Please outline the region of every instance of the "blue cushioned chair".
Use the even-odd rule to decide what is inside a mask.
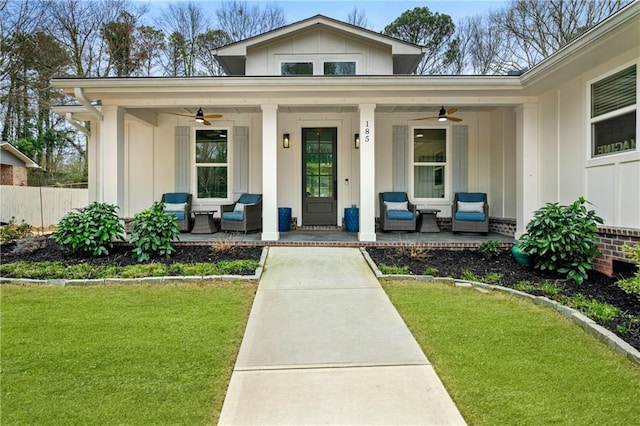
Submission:
[[[242,231],[246,233],[250,231],[258,230],[262,229],[262,194],[250,194],[246,193],[241,195],[239,199],[235,203],[221,206],[221,230],[226,231]]]
[[[406,192],[383,192],[379,194],[379,203],[380,213],[379,224],[382,232],[393,231],[406,231],[415,232],[417,222],[416,215],[416,206],[410,202]],[[393,208],[393,204],[389,205],[384,202],[391,203],[407,203],[407,209],[398,210]]]
[[[487,202],[487,197],[486,193],[468,193],[458,193],[454,194],[454,199],[452,207],[452,229],[453,233],[466,232],[482,233],[483,235],[487,235],[489,228],[489,208]]]
[[[161,200],[165,205],[165,212],[175,216],[177,220],[179,230],[183,232],[188,232],[191,230],[193,223],[193,219],[191,216],[191,209],[192,195],[189,193],[181,193],[164,193]]]

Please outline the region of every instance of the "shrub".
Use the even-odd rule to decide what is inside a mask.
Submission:
[[[588,210],[584,204],[588,201],[581,197],[568,207],[557,203],[548,203],[536,212],[533,219],[527,224],[527,231],[521,238],[518,244],[521,250],[531,256],[535,268],[542,270],[557,271],[580,285],[587,276],[587,271],[592,269],[592,263],[594,258],[601,255],[597,249],[598,242],[597,223],[603,223],[602,218],[598,217],[593,210]]]
[[[633,247],[629,246],[625,244],[622,248],[624,253],[634,262],[637,268],[634,276],[626,279],[619,280],[616,284],[626,292],[631,294],[635,294],[640,299],[640,243],[638,243]]]
[[[57,229],[53,234],[55,240],[63,249],[83,251],[90,253],[94,256],[107,255],[109,249],[113,247],[113,240],[124,240],[124,227],[121,219],[117,214],[117,206],[106,203],[99,203],[95,202],[90,205],[79,209],[66,215],[60,222]]]
[[[404,244],[396,248],[396,252],[398,256],[405,257],[415,260],[421,261],[426,259],[429,255],[429,249],[423,246],[417,244],[413,244]]]
[[[142,262],[150,259],[150,255],[154,254],[168,258],[175,250],[172,244],[172,240],[176,239],[179,234],[179,230],[175,216],[166,214],[164,210],[164,203],[160,202],[155,202],[152,207],[136,214],[131,223],[132,232],[130,241],[134,246],[133,253],[137,261]]]
[[[500,242],[495,240],[491,240],[482,243],[478,246],[477,250],[483,257],[487,259],[498,256],[501,252]]]
[[[33,227],[27,223],[23,220],[20,224],[15,224],[15,217],[12,217],[8,224],[0,227],[0,244],[10,243],[18,239],[25,238],[33,235]]]

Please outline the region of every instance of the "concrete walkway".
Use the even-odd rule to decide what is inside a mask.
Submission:
[[[306,247],[270,247],[267,259],[219,421],[223,425],[306,425],[311,424],[370,425],[379,424],[392,425],[460,425],[464,421],[420,348],[384,292],[358,249],[352,248]]]

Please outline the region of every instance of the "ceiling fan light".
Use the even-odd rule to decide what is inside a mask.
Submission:
[[[438,121],[442,122],[447,121],[447,117],[445,116],[440,116],[438,119]]]
[[[198,123],[204,123],[204,114],[201,107],[199,109],[196,114],[195,121]]]

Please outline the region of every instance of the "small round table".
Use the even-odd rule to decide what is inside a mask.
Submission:
[[[213,219],[213,215],[218,210],[210,210],[208,211],[191,211],[194,215],[194,225],[191,231],[192,234],[203,234],[214,233],[218,231],[216,227]]]
[[[441,232],[437,224],[436,217],[440,211],[439,209],[435,209],[419,208],[418,211],[420,215],[420,225],[419,232],[424,233],[434,233]]]

